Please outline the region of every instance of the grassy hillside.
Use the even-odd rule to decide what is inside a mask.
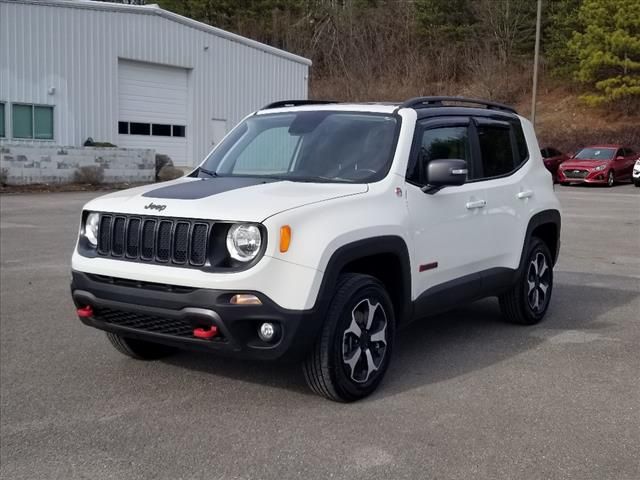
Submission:
[[[538,96],[536,130],[541,146],[553,146],[564,151],[573,151],[585,145],[603,143],[621,143],[630,145],[636,149],[640,149],[640,111],[627,115],[610,108],[599,108],[587,106],[578,99],[578,95],[565,87],[554,86],[541,89]],[[515,105],[520,113],[528,117],[531,109],[530,98],[524,97]]]

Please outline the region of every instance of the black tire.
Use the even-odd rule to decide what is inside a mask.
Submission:
[[[533,236],[523,269],[517,281],[509,291],[499,297],[500,308],[505,319],[512,323],[523,325],[532,325],[540,322],[546,313],[549,305],[553,289],[553,261],[547,245],[539,238]],[[540,254],[544,257],[546,268],[543,275],[536,280],[535,276],[540,269]],[[546,291],[542,301],[540,297],[546,284]],[[535,285],[531,291],[532,280]],[[537,268],[532,264],[537,261]]]
[[[359,274],[345,274],[340,276],[334,294],[327,311],[322,331],[312,351],[303,364],[305,378],[310,388],[319,395],[335,401],[350,402],[366,397],[378,387],[388,367],[392,352],[395,334],[395,318],[392,303],[383,285],[375,277]],[[360,337],[353,329],[354,322],[358,328],[362,327]],[[384,342],[372,339],[376,334],[385,338]],[[370,358],[376,369],[368,368]],[[368,330],[366,318],[371,318]],[[353,365],[346,362],[352,359]],[[370,317],[368,311],[374,312]]]
[[[634,180],[634,183],[635,187],[640,187],[640,179],[636,180]]]
[[[160,344],[124,337],[115,333],[107,332],[106,335],[112,345],[120,352],[125,355],[138,360],[156,360],[170,355],[176,352],[176,348]]]
[[[607,187],[611,188],[612,187],[615,185],[615,175],[613,170],[610,170],[607,177]]]

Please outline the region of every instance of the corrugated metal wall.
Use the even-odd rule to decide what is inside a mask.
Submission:
[[[189,69],[188,80],[189,95],[187,140],[189,146],[187,154],[192,164],[199,162],[210,149],[214,136],[213,119],[226,119],[229,129],[245,115],[271,101],[289,98],[307,98],[308,66],[305,62],[261,50],[155,14],[133,13],[144,7],[95,9],[68,3],[64,6],[0,0],[0,102],[19,102],[54,105],[54,142],[61,145],[80,145],[87,138],[116,143],[118,115],[118,58],[170,65]],[[5,110],[10,133],[9,106]],[[51,87],[55,88],[54,94],[48,93]]]

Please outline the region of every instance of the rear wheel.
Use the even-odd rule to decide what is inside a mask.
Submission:
[[[395,331],[395,318],[391,301],[383,285],[375,277],[359,274],[345,274],[340,277],[333,297],[329,306],[322,332],[309,356],[303,365],[303,369],[307,383],[314,392],[331,400],[346,402],[357,400],[371,394],[379,385],[388,367],[392,351]]]
[[[527,262],[517,281],[508,292],[499,297],[499,301],[502,313],[506,320],[512,323],[527,325],[535,324],[542,320],[548,308],[553,288],[553,281],[552,258],[549,250],[545,243],[537,237],[533,237],[527,258]]]
[[[177,349],[168,346],[126,337],[113,333],[107,331],[106,335],[112,345],[121,353],[135,359],[142,360],[156,360],[170,355],[176,352]]]

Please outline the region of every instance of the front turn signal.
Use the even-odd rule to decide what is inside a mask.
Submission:
[[[280,230],[280,244],[279,249],[281,253],[287,252],[289,248],[291,240],[291,227],[288,225],[283,225]]]

